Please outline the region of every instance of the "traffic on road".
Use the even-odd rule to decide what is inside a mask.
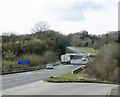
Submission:
[[[109,90],[118,85],[110,85],[104,84],[90,83],[54,83],[44,82],[41,80],[46,79],[55,76],[56,76],[69,72],[82,65],[83,65],[85,69],[85,65],[84,65],[87,61],[89,57],[90,53],[85,52],[80,50],[74,49],[76,48],[69,47],[69,49],[73,50],[75,55],[73,59],[71,60],[69,60],[71,62],[66,65],[63,63],[68,62],[68,55],[67,56],[65,55],[61,57],[63,58],[61,61],[62,64],[56,65],[58,66],[53,66],[52,64],[48,64],[45,69],[33,71],[21,73],[10,74],[6,75],[2,75],[2,83],[3,95],[20,95],[21,93],[27,95],[27,94],[32,95],[68,95],[90,95],[92,94],[97,95],[95,94],[105,95]],[[93,91],[96,90],[97,90],[97,92]],[[79,54],[82,53],[82,55]],[[25,89],[26,91],[23,90]]]

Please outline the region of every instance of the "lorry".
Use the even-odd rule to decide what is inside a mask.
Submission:
[[[61,55],[61,63],[64,64],[70,64],[71,62],[71,60],[70,55]]]

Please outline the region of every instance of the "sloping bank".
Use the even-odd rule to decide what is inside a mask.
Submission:
[[[84,68],[81,66],[78,68],[77,68],[73,71],[66,73],[62,75],[56,76],[51,77],[47,79],[44,79],[44,81],[58,83],[62,83],[73,82],[71,83],[76,82],[83,82],[96,83],[100,83],[113,84],[119,84],[116,82],[109,82],[97,80],[93,78],[89,78],[85,76],[84,72]]]

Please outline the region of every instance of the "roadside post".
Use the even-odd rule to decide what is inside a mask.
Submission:
[[[18,64],[21,65],[22,65],[22,69],[24,69],[24,65],[26,64],[30,64],[30,60],[18,60]]]
[[[86,64],[81,65],[83,66],[83,68],[87,67],[84,65]]]

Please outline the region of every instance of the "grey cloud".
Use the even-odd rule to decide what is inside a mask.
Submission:
[[[72,9],[77,11],[82,10],[82,11],[90,9],[95,10],[97,10],[103,7],[102,5],[94,3],[95,2],[89,2],[81,3],[77,2],[73,4],[70,8],[72,11]]]
[[[103,8],[103,6],[95,3],[93,2],[86,2],[84,3],[76,2],[71,5],[68,5],[68,6],[64,8],[59,6],[60,7],[55,8],[54,11],[58,16],[59,18],[59,20],[66,21],[82,21],[86,20],[83,12],[87,10],[94,10],[92,11],[97,10]]]

